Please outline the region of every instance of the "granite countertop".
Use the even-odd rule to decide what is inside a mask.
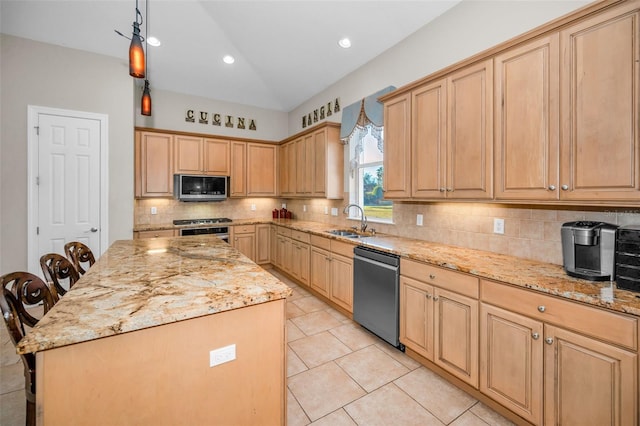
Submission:
[[[613,300],[605,294],[612,285],[608,282],[595,282],[574,278],[567,275],[562,266],[484,251],[452,246],[415,239],[383,234],[354,239],[331,235],[326,231],[342,227],[325,223],[285,219],[245,219],[233,221],[230,225],[270,223],[328,238],[365,246],[396,254],[404,258],[418,261],[474,275],[480,278],[494,280],[548,294],[624,313],[640,316],[640,293],[613,288]],[[157,226],[150,226],[141,230],[162,229]],[[167,225],[168,229],[176,228],[174,225]]]
[[[288,297],[293,292],[290,288],[219,238],[209,235],[181,237],[116,241],[75,285],[19,343],[17,348],[19,353],[35,352],[226,311]]]

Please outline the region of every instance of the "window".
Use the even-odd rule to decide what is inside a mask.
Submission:
[[[383,176],[384,172],[383,161],[383,128],[377,128],[369,122],[362,130],[354,132],[350,141],[350,203],[356,204],[362,207],[368,220],[392,223],[393,202],[383,199]],[[360,218],[360,212],[354,208],[349,212],[350,216]]]

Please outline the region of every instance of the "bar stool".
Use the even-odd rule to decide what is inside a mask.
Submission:
[[[49,253],[44,255],[40,259],[40,264],[46,281],[53,284],[58,296],[61,297],[79,280],[79,273],[69,259],[57,253]],[[66,288],[61,284],[66,281]]]
[[[36,325],[39,320],[26,310],[42,302],[45,315],[55,302],[54,296],[45,282],[35,275],[25,272],[15,272],[0,276],[1,289],[0,296],[0,309],[11,340],[15,347],[26,334],[25,326],[32,327]],[[26,426],[35,425],[35,414],[36,370],[35,353],[20,354],[24,366],[26,407]]]
[[[95,258],[90,248],[84,244],[80,242],[75,241],[65,244],[64,248],[66,256],[73,264],[80,275],[84,275],[87,271],[82,266],[82,264],[88,263],[87,269],[95,263]]]

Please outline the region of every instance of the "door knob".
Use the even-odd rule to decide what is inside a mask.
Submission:
[[[94,227],[93,227],[89,230],[93,233],[94,233],[98,231],[98,229]]]

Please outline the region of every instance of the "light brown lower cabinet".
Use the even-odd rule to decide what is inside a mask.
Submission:
[[[338,306],[350,313],[353,312],[353,245],[313,235],[311,238],[310,287]]]
[[[438,279],[439,269],[420,264],[416,272],[423,267],[431,269],[424,277],[425,282],[401,274],[400,281],[400,340],[404,345],[463,381],[474,387],[478,388],[478,300],[429,284],[427,280],[434,281]],[[403,258],[400,269],[404,273],[406,262]],[[477,279],[463,276],[476,281],[477,289]]]
[[[257,224],[256,227],[256,255],[255,262],[258,264],[266,264],[270,262],[270,250],[271,230],[271,226],[268,224]]]
[[[637,318],[590,307],[502,284],[483,280],[480,326],[480,391],[535,425],[638,425],[638,329]]]
[[[256,225],[239,225],[230,227],[230,244],[250,259],[255,262],[256,258]]]

